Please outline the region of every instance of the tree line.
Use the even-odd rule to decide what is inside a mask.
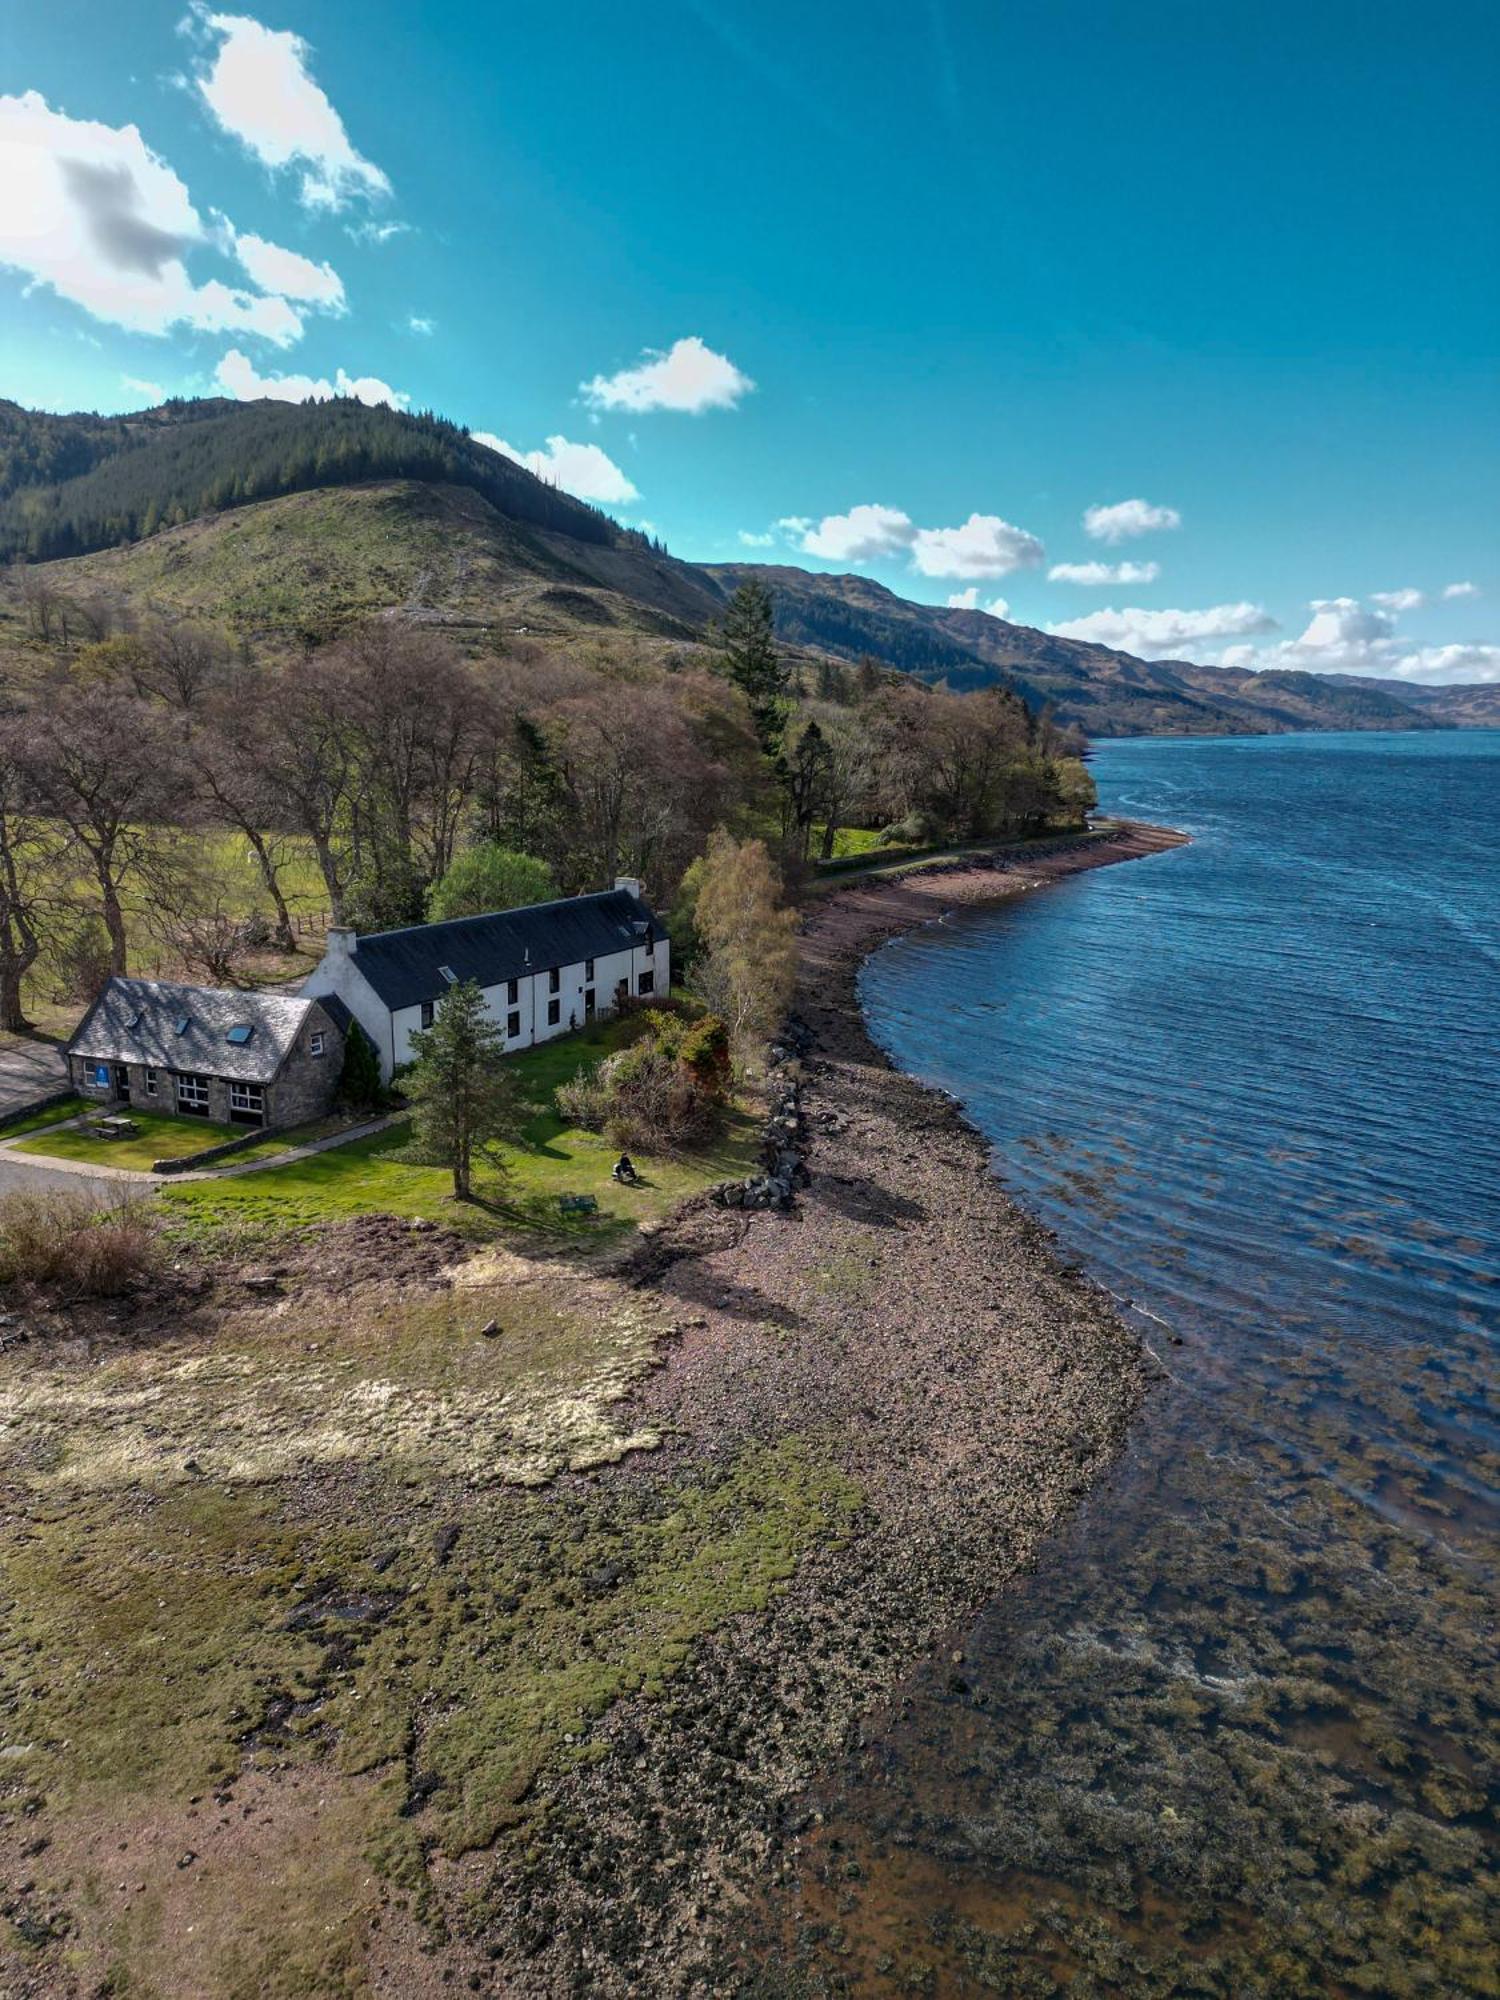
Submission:
[[[146,418],[51,417],[0,404],[0,556],[21,555],[36,561],[72,556],[140,538],[211,512],[306,489],[381,479],[440,481],[471,487],[512,519],[603,546],[646,538],[545,482],[443,418],[340,399],[306,403],[202,401],[169,403]]]
[[[312,856],[332,921],[372,931],[550,894],[574,894],[635,874],[670,908],[715,836],[763,843],[792,882],[847,826],[876,827],[909,846],[1023,830],[1080,813],[1093,791],[1069,741],[1003,689],[958,696],[864,666],[791,673],[772,636],[770,600],[757,584],[738,592],[712,645],[654,664],[588,661],[567,647],[512,639],[502,652],[469,657],[444,633],[379,617],[290,662],[267,659],[200,622],[151,617],[51,652],[42,671],[0,689],[0,1022],[24,1025],[23,985],[38,963],[66,964],[81,998],[109,972],[129,970],[133,935],[143,923],[165,957],[214,983],[231,982],[256,938],[194,835],[228,832],[242,842],[261,884],[261,944],[288,954],[297,948],[288,871]]]

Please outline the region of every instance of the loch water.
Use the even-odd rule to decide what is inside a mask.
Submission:
[[[962,914],[891,943],[866,966],[862,992],[874,1034],[899,1066],[953,1093],[993,1146],[995,1171],[1133,1315],[1161,1368],[1125,1454],[1033,1570],[913,1676],[860,1751],[826,1776],[787,1934],[810,1990],[864,1993],[1465,1995],[1500,1993],[1500,1911],[1494,1838],[1500,1719],[1496,1636],[1500,1447],[1495,1396],[1500,1307],[1500,732],[1106,743],[1093,762],[1104,809],[1188,830],[1192,846],[1074,878],[995,912]]]

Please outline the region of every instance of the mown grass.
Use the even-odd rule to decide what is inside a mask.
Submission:
[[[156,1160],[183,1157],[245,1135],[247,1127],[218,1125],[205,1121],[131,1109],[113,1115],[128,1116],[138,1129],[136,1137],[112,1140],[78,1127],[43,1132],[16,1145],[15,1152],[65,1159],[91,1165],[109,1166],[147,1172]]]
[[[35,1111],[0,1125],[0,1143],[68,1121],[91,1108],[89,1102],[74,1095],[49,1107]]]
[[[752,1169],[760,1136],[750,1105],[734,1107],[719,1138],[708,1148],[679,1155],[636,1155],[640,1185],[623,1187],[610,1178],[618,1150],[603,1136],[566,1124],[554,1104],[555,1087],[641,1031],[640,1016],[607,1021],[507,1059],[527,1109],[518,1144],[504,1149],[502,1172],[482,1166],[475,1178],[476,1203],[455,1204],[448,1172],[405,1158],[411,1143],[409,1120],[315,1156],[237,1177],[195,1182],[165,1191],[165,1199],[177,1220],[194,1229],[295,1230],[370,1212],[445,1221],[479,1236],[518,1226],[560,1234],[604,1234],[658,1220],[683,1199],[716,1180],[742,1176]],[[559,1197],[590,1194],[598,1204],[597,1216],[579,1221],[563,1218]]]

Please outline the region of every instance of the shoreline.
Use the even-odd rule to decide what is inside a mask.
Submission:
[[[1091,843],[975,857],[839,887],[810,907],[802,934],[796,1012],[812,1036],[801,1070],[812,1182],[791,1217],[740,1214],[693,1203],[646,1247],[630,1277],[674,1314],[681,1333],[637,1403],[673,1440],[661,1453],[619,1468],[619,1477],[651,1488],[670,1470],[725,1476],[740,1454],[796,1445],[828,1463],[859,1497],[849,1529],[811,1548],[779,1594],[703,1642],[661,1694],[619,1702],[598,1727],[598,1759],[540,1782],[532,1859],[503,1859],[488,1886],[549,1942],[512,1970],[521,1991],[627,1993],[738,1990],[785,1941],[778,1895],[793,1888],[813,1780],[899,1692],[906,1673],[1024,1568],[1115,1460],[1157,1367],[1112,1298],[1059,1252],[1053,1233],[1017,1205],[991,1170],[989,1147],[954,1099],[897,1071],[871,1036],[858,999],[859,970],[880,943],[958,907],[987,907],[1076,873],[1186,845],[1185,834],[1130,822]]]

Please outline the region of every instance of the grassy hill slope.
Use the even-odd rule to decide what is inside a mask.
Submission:
[[[476,634],[521,633],[628,647],[704,642],[734,587],[753,576],[773,590],[782,640],[810,656],[864,659],[963,690],[1003,680],[1095,735],[1202,734],[1494,723],[1500,705],[1473,689],[1421,689],[1352,676],[1240,672],[1183,661],[1149,661],[970,611],[913,603],[863,575],[832,576],[773,564],[690,565],[437,419],[340,401],[302,406],[203,399],[119,418],[57,417],[0,401],[0,549],[31,554],[33,579],[76,601],[204,615],[262,643],[296,647],[323,640],[354,619],[384,613]],[[0,592],[0,644],[29,644],[19,591]]]

